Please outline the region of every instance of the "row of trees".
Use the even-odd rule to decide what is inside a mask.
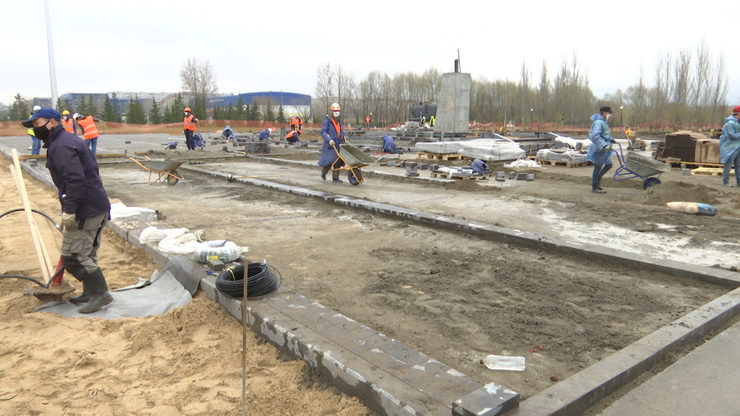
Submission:
[[[474,79],[471,86],[470,119],[481,123],[550,123],[567,126],[588,125],[588,117],[601,105],[611,105],[613,109],[620,109],[619,124],[651,127],[700,128],[720,124],[727,109],[728,79],[723,55],[715,56],[702,41],[694,52],[685,49],[659,56],[651,84],[641,72],[635,84],[599,99],[594,96],[589,84],[589,77],[581,68],[576,56],[563,61],[553,76],[544,62],[537,82],[533,82],[530,69],[523,63],[519,81]],[[340,102],[345,120],[360,124],[366,115],[372,113],[375,125],[386,125],[405,122],[409,117],[411,107],[419,104],[437,102],[443,75],[435,69],[428,69],[423,74],[403,73],[391,76],[375,70],[359,81],[341,66],[323,65],[318,68],[312,112],[318,120],[323,118],[332,102]],[[182,91],[162,111],[155,99],[146,114],[138,97],[130,100],[125,115],[128,123],[170,123],[182,121],[182,110],[186,104],[201,118],[206,118],[206,103],[218,91],[211,63],[190,58],[184,63],[181,71]],[[272,120],[285,123],[284,109],[267,100],[246,105],[239,98],[237,104],[214,108],[212,118],[231,120]],[[101,114],[89,98],[82,100],[77,109],[73,109],[70,102],[60,102],[57,108],[85,114],[99,114],[105,121],[122,121],[122,112],[107,97]],[[29,103],[18,94],[8,112],[11,119],[25,119],[29,111]],[[306,113],[303,118],[309,121]]]
[[[574,126],[587,126],[589,117],[600,105],[609,105],[615,110],[620,109],[620,123],[652,127],[701,128],[721,123],[727,110],[728,80],[723,55],[714,56],[703,41],[693,53],[683,48],[676,54],[668,53],[659,57],[650,86],[641,73],[636,84],[600,99],[595,97],[589,85],[589,77],[581,68],[576,56],[562,62],[556,73],[551,77],[547,65],[543,63],[538,83],[533,82],[530,69],[523,64],[519,82],[504,80],[473,80],[471,86],[470,119],[481,123],[500,122],[512,122],[517,124],[540,123]],[[370,112],[380,125],[404,122],[409,116],[410,107],[421,103],[436,102],[440,88],[442,75],[436,70],[430,69],[420,75],[408,73],[391,76],[378,72],[371,72],[365,79],[358,81],[340,66],[325,64],[318,68],[314,102],[314,114],[325,114],[331,102],[337,101],[342,105],[344,116],[358,123]]]

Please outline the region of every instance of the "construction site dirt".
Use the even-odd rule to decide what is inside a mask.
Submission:
[[[179,172],[186,178],[175,185],[147,184],[147,173],[122,160],[100,161],[101,175],[109,195],[129,205],[157,209],[160,225],[204,230],[207,239],[227,239],[251,248],[246,255],[252,262],[265,259],[280,271],[284,285],[384,334],[397,339],[482,382],[495,382],[514,390],[526,398],[600,360],[731,289],[711,283],[535,247],[527,247],[402,219],[189,171]],[[655,262],[676,261],[734,270],[740,265],[736,231],[740,214],[740,194],[734,189],[722,189],[716,177],[684,177],[675,171],[663,176],[664,183],[644,192],[639,181],[604,181],[605,195],[591,194],[589,184],[591,167],[571,168],[549,167],[536,173],[535,181],[461,181],[427,180],[428,171],[421,170],[422,179],[405,177],[402,168],[370,165],[365,171],[365,182],[359,186],[322,180],[312,161],[318,159],[316,148],[298,149],[276,146],[268,159],[210,151],[207,160],[190,151],[153,152],[150,156],[187,161],[184,165],[316,190],[525,231],[566,240],[598,245],[655,258]],[[665,201],[680,200],[713,203],[721,209],[718,217],[694,216],[665,210]],[[525,356],[527,370],[520,373],[488,370],[480,361],[488,354]],[[31,312],[32,300],[14,301],[10,314]],[[209,316],[231,319],[205,304]],[[131,263],[146,261],[132,256]],[[237,323],[228,326],[238,332]]]
[[[483,382],[494,381],[528,396],[584,368],[727,291],[726,287],[597,261],[483,239],[471,235],[257,187],[191,173],[173,189],[146,185],[141,173],[126,165],[104,165],[102,172],[109,193],[132,205],[156,208],[169,226],[203,230],[213,238],[225,238],[249,247],[252,261],[265,259],[281,271],[285,285],[368,326],[403,342]],[[318,167],[255,159],[228,159],[197,164],[202,169],[293,185],[564,238],[585,241],[677,261],[696,258],[697,264],[739,266],[737,253],[733,217],[700,217],[666,211],[659,201],[668,190],[674,197],[695,196],[703,190],[713,199],[727,198],[737,205],[738,197],[707,185],[665,181],[663,190],[645,194],[639,182],[618,184],[609,195],[592,195],[586,185],[590,169],[549,169],[532,182],[512,181],[500,187],[480,185],[472,181],[452,182],[413,181],[403,176],[403,169],[393,168],[398,175],[366,173],[366,180],[360,187],[321,181]],[[526,373],[492,372],[479,363],[488,354],[526,356]],[[300,160],[316,158],[315,152],[278,147],[270,157]],[[365,170],[383,172],[380,166]]]

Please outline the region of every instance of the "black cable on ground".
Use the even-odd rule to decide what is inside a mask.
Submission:
[[[56,229],[60,232],[62,232],[61,228],[60,228],[52,218],[43,212],[35,209],[31,209],[31,211],[41,215],[45,217],[46,219],[52,223],[55,228]],[[24,208],[17,208],[5,212],[1,214],[0,213],[0,218],[1,218],[8,214],[24,210]]]
[[[5,275],[7,274],[0,275],[0,278],[14,278],[31,281],[44,288],[49,288],[51,284],[54,280],[65,268],[60,268],[52,275],[47,284],[42,283],[37,280],[30,277],[19,275]],[[30,210],[45,217],[49,221],[53,224],[54,228],[61,233],[62,231],[61,229],[52,218],[43,212],[35,209]],[[25,208],[17,208],[5,212],[0,215],[0,219],[5,216],[12,213],[25,210]]]
[[[277,289],[281,283],[281,276],[278,270],[272,266],[260,263],[249,263],[247,266],[247,284],[248,298],[263,296]],[[217,289],[224,294],[234,297],[243,297],[244,281],[244,265],[240,264],[229,268],[221,272],[218,276],[215,283]]]

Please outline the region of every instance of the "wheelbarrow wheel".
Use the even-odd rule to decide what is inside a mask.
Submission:
[[[179,180],[178,176],[179,176],[178,172],[176,170],[172,170],[167,176],[167,184],[171,186],[176,184]]]
[[[643,189],[646,190],[650,187],[660,184],[661,182],[658,178],[650,177],[645,179],[643,185]]]
[[[351,169],[348,173],[348,178],[349,182],[353,185],[359,185],[363,180],[363,178],[362,173],[360,168],[353,168],[355,169]]]

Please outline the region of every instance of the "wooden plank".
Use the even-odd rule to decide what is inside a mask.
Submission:
[[[691,175],[712,176],[722,176],[723,168],[703,167],[699,167],[691,170]],[[730,176],[734,176],[734,169],[731,169]]]
[[[9,167],[22,201],[24,210],[29,227],[33,244],[44,280],[44,283],[48,283],[52,275],[50,270],[54,270],[48,254],[43,240],[39,232],[32,213],[29,199],[26,191],[17,151],[14,147],[11,151],[13,162],[13,166]]]

